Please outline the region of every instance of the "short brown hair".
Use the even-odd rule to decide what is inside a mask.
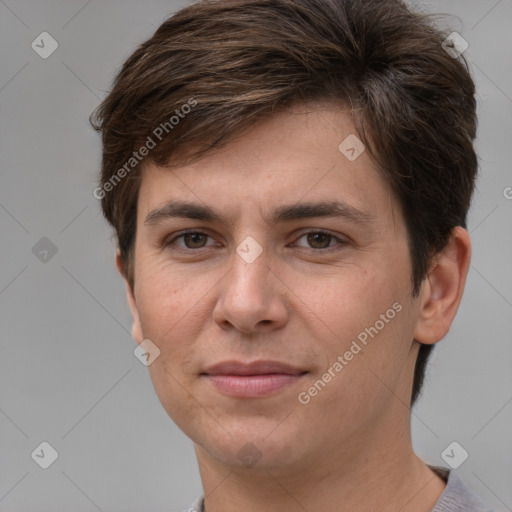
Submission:
[[[144,159],[164,166],[178,149],[192,148],[194,158],[226,143],[259,120],[300,101],[334,100],[352,107],[353,123],[371,158],[382,171],[401,206],[407,227],[413,272],[413,293],[417,295],[432,256],[444,247],[454,226],[465,226],[478,165],[473,145],[477,129],[475,87],[463,55],[454,59],[442,45],[448,33],[434,26],[434,15],[411,11],[401,0],[209,0],[190,5],[165,21],[126,61],[114,80],[112,91],[91,116],[92,127],[102,132],[103,154],[99,193],[105,218],[114,226],[126,276],[133,286],[134,247],[140,164],[132,155],[154,138],[158,126],[161,137]],[[432,345],[421,345],[416,363],[411,404],[418,398]]]

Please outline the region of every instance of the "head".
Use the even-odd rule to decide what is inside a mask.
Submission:
[[[360,419],[345,430],[347,436],[373,421],[396,396],[411,406],[419,396],[429,353],[448,330],[459,303],[469,262],[469,240],[464,228],[478,165],[472,142],[476,136],[475,89],[463,57],[452,58],[441,45],[447,34],[436,28],[430,15],[413,13],[401,1],[281,0],[222,0],[196,3],[172,16],[130,56],[117,75],[112,90],[91,118],[94,127],[102,132],[103,156],[100,186],[95,190],[118,241],[117,265],[125,279],[134,320],[134,337],[138,343],[149,337],[162,353],[150,367],[153,383],[166,410],[195,442],[208,447],[207,429],[224,429],[211,418],[217,417],[235,437],[246,421],[259,422],[253,435],[267,427],[280,397],[236,402],[231,421],[223,415],[233,399],[218,395],[201,378],[207,365],[225,359],[288,359],[305,370],[306,391],[335,363],[337,355],[358,351],[351,342],[359,339],[360,353],[332,377],[311,403],[294,405],[301,416],[308,407],[340,404]],[[343,250],[322,256],[305,253],[297,240],[334,245],[329,233],[342,241]],[[310,214],[314,204],[339,201],[346,212],[338,218]],[[249,264],[235,249],[250,235],[263,252]],[[350,160],[340,143],[354,135],[365,147],[356,159]],[[275,223],[280,207],[303,204],[301,219],[287,212]],[[194,402],[195,395],[214,405],[211,417]],[[203,232],[184,241],[175,241],[185,228]],[[304,226],[318,228],[315,236],[297,233]],[[200,212],[177,201],[207,207]],[[196,423],[187,423],[191,409]],[[296,426],[295,438],[305,434]]]

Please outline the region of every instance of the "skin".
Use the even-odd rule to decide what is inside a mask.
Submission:
[[[128,301],[134,318],[132,335],[138,344],[147,338],[160,348],[160,356],[148,367],[158,398],[171,418],[194,443],[204,490],[206,512],[315,511],[430,511],[446,485],[412,451],[409,402],[418,343],[437,343],[447,332],[460,303],[470,259],[470,237],[463,228],[455,228],[446,248],[434,257],[417,298],[412,295],[412,269],[404,219],[398,203],[366,151],[351,162],[338,150],[338,144],[355,131],[349,112],[338,106],[318,102],[313,106],[297,105],[257,124],[224,147],[189,165],[162,168],[150,163],[144,167],[139,197],[135,251],[135,284],[133,290],[126,281]],[[260,398],[233,398],[220,393],[202,374],[208,365],[232,359],[248,362],[265,359],[282,361],[308,371],[299,381],[273,395]],[[284,204],[339,200],[367,213],[371,220],[361,223],[349,218],[319,217],[272,223],[269,212]],[[365,329],[371,326],[397,302],[403,307],[307,405],[298,402],[298,394],[309,389]],[[224,218],[223,222],[169,217],[149,225],[145,217],[172,199],[210,206]],[[248,264],[235,250],[248,235],[254,238],[264,250],[256,260]],[[261,458],[251,467],[236,454],[248,443]],[[188,239],[189,249],[180,231],[193,228],[206,235]],[[334,236],[308,236],[321,230]],[[123,265],[118,253],[117,267],[124,276]]]

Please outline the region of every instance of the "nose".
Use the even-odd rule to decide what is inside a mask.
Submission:
[[[285,325],[288,320],[289,313],[286,298],[286,289],[269,266],[269,258],[265,250],[255,260],[245,259],[237,253],[233,254],[233,264],[232,269],[224,278],[221,285],[218,299],[213,312],[213,317],[218,326],[224,330],[235,329],[246,334],[253,334],[269,332]]]

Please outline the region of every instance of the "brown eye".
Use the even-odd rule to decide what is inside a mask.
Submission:
[[[321,232],[312,232],[307,234],[307,240],[311,247],[315,249],[321,249],[329,247],[331,241],[333,236],[329,234]]]
[[[208,236],[202,233],[187,233],[182,236],[186,247],[191,249],[200,248],[204,247]]]
[[[328,232],[316,230],[312,230],[301,235],[295,243],[295,246],[308,250],[317,252],[318,253],[326,253],[341,250],[349,243],[343,238],[338,237]]]
[[[187,249],[191,250],[205,248],[215,245],[213,238],[207,234],[199,231],[187,231],[189,232],[184,232],[165,243],[165,245],[171,249],[187,250]]]

